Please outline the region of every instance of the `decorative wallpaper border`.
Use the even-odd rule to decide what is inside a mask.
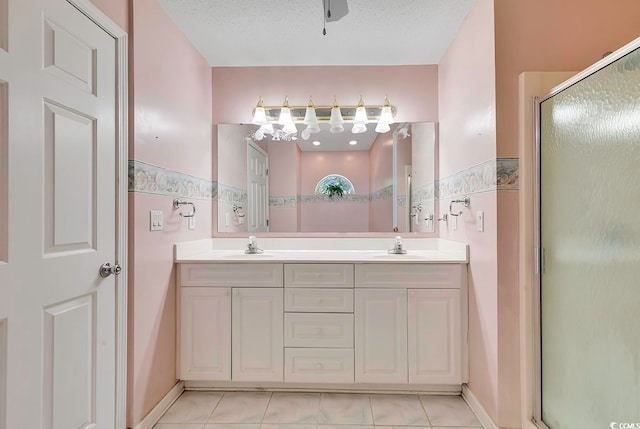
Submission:
[[[217,190],[218,198],[218,202],[226,203],[231,204],[246,204],[248,200],[248,194],[247,190],[238,188],[220,183],[218,183]]]
[[[298,196],[269,196],[269,206],[275,208],[296,208],[298,204],[299,198]]]
[[[311,195],[302,195],[299,201],[303,204],[330,203],[338,204],[343,203],[361,203],[369,201],[369,194],[345,194],[341,197],[330,197],[324,194],[315,194]]]
[[[372,201],[391,199],[393,196],[393,186],[389,185],[374,192],[369,195],[369,200]]]
[[[209,200],[215,198],[217,190],[216,182],[200,178],[173,170],[136,160],[129,160],[128,165],[128,191],[133,192],[167,196]]]
[[[441,199],[477,193],[496,191],[510,191],[519,189],[519,158],[495,158],[487,161],[459,172],[453,175],[440,180],[436,187],[436,197]]]
[[[423,203],[427,201],[434,201],[436,192],[436,183],[430,183],[422,185],[412,188],[412,194],[411,198],[414,203],[417,204]]]

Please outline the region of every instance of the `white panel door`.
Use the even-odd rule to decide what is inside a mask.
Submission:
[[[180,287],[179,369],[178,378],[184,380],[231,380],[231,288]]]
[[[408,349],[409,383],[438,384],[462,384],[461,323],[461,305],[460,290],[454,289],[422,289],[420,290],[409,290],[408,305]]]
[[[0,345],[0,367],[6,362],[6,403],[6,413],[0,413],[0,428],[83,429],[113,429],[116,425],[116,288],[119,284],[114,275],[103,279],[97,272],[102,263],[116,263],[117,134],[116,111],[116,40],[65,0],[0,0],[0,17],[9,10],[8,20],[0,19],[9,28],[0,29],[0,152],[3,160],[0,172],[0,319],[7,340]]]
[[[407,289],[358,289],[355,295],[355,382],[360,383],[407,383]]]
[[[269,228],[268,224],[269,210],[268,175],[268,155],[256,144],[248,139],[247,144],[247,175],[248,197],[248,205],[247,209],[248,217],[248,232],[268,232]]]
[[[233,288],[232,298],[232,381],[283,381],[283,288]]]

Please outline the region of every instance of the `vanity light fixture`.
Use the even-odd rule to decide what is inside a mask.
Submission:
[[[330,127],[330,133],[339,133],[344,131],[343,123],[344,121],[339,105],[338,105],[336,97],[334,96],[333,106],[332,106],[330,119],[329,123]]]
[[[394,123],[394,117],[396,109],[385,95],[384,105],[365,105],[361,95],[357,105],[340,106],[335,95],[331,106],[316,106],[311,97],[306,106],[290,106],[287,96],[281,106],[265,106],[262,97],[260,97],[253,113],[253,123],[260,126],[259,130],[255,132],[255,139],[261,139],[270,134],[274,140],[282,140],[291,141],[297,139],[297,132],[296,123],[302,123],[307,126],[301,131],[301,137],[306,140],[310,139],[312,134],[320,131],[319,121],[328,122],[332,133],[339,133],[344,131],[343,123],[348,122],[354,123],[351,130],[354,134],[366,132],[368,122],[377,122],[375,132],[382,133],[390,132],[390,125]],[[272,124],[280,125],[277,129]]]
[[[392,108],[389,101],[388,96],[385,96],[385,101],[383,106],[381,110],[380,117],[377,125],[375,131],[379,133],[387,133],[390,129],[390,125],[394,123],[393,117]]]
[[[308,126],[302,131],[301,135],[304,140],[308,140],[311,134],[320,132],[320,128],[316,114],[315,107],[313,103],[311,95],[305,112],[305,117],[303,123]]]
[[[365,107],[364,108],[364,103],[361,94],[358,105],[356,109],[354,120],[353,119],[354,124],[352,128],[352,133],[357,134],[361,133],[366,132],[367,128],[366,129],[366,124],[368,124],[368,120]]]
[[[252,122],[252,123],[256,125],[264,125],[268,124],[263,103],[263,100],[261,95],[254,111],[254,114]]]

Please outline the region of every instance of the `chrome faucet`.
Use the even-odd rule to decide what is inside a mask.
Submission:
[[[396,236],[395,239],[395,243],[393,248],[389,250],[388,251],[389,254],[405,254],[408,252],[407,251],[403,249],[402,243],[401,240],[401,236]]]
[[[259,248],[258,249],[257,241],[255,236],[249,236],[248,239],[247,249],[245,249],[245,254],[261,254],[265,251]]]

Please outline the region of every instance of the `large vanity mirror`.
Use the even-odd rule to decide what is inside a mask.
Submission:
[[[270,136],[256,135],[258,125],[218,124],[218,233],[268,232],[279,233],[432,232],[434,225],[434,193],[436,137],[436,124],[431,122],[393,124],[389,132],[380,134],[371,129],[359,134],[353,134],[347,130],[341,133],[330,133],[328,124],[320,123],[321,131],[312,135],[309,140],[275,140]]]

